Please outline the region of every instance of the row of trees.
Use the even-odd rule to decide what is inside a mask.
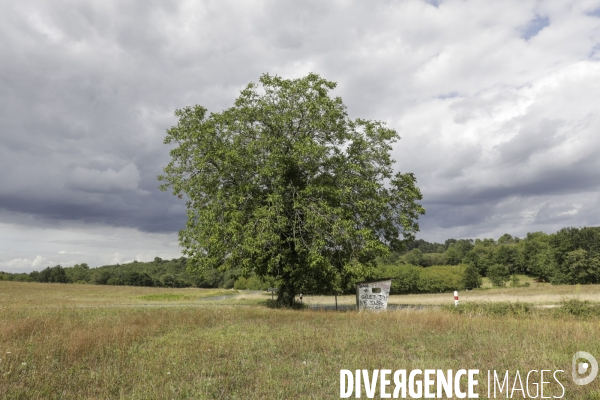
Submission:
[[[528,233],[523,239],[506,234],[497,240],[491,239],[459,239],[449,239],[444,244],[416,241],[411,250],[403,254],[395,254],[383,261],[426,267],[432,265],[452,265],[467,264],[473,266],[481,276],[488,276],[499,282],[515,274],[530,275],[539,281],[560,284],[577,284],[600,283],[600,227],[589,227],[579,228],[569,227],[552,234],[540,232]],[[432,250],[444,250],[441,252],[432,252]]]
[[[168,261],[157,257],[151,262],[134,262],[126,264],[109,265],[91,269],[86,263],[77,264],[72,267],[63,267],[59,265],[52,267],[48,267],[41,271],[34,271],[28,274],[16,274],[0,273],[0,279],[23,281],[58,283],[73,283],[107,285],[120,285],[158,287],[169,287],[178,288],[195,286],[200,287],[218,287],[222,284],[227,284],[232,287],[236,277],[227,280],[224,273],[216,272],[202,276],[187,273],[187,261],[184,257]]]

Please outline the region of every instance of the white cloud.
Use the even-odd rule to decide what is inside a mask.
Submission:
[[[40,255],[37,255],[33,261],[31,265],[33,267],[41,267],[49,263],[48,259]]]
[[[16,258],[0,263],[1,268],[5,271],[23,272],[21,271],[29,272],[33,264],[30,259],[20,258]]]

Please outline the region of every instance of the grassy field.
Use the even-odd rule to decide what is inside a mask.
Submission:
[[[321,399],[340,398],[340,369],[480,369],[478,392],[485,399],[487,370],[526,372],[533,369],[565,370],[559,377],[566,389],[566,399],[600,399],[600,379],[582,387],[574,386],[570,377],[572,354],[582,349],[600,358],[600,319],[593,317],[580,318],[562,314],[553,309],[536,309],[525,315],[492,316],[455,313],[444,308],[409,309],[379,313],[338,312],[310,310],[295,311],[268,309],[259,303],[267,296],[247,294],[223,300],[201,300],[207,297],[220,296],[224,291],[193,289],[169,289],[0,282],[0,399]],[[593,296],[599,286],[533,288],[553,302],[553,288],[561,296]],[[518,289],[484,290],[490,303],[501,297],[525,301],[528,291]],[[545,392],[545,396],[562,394],[559,387],[555,392]],[[432,295],[409,298],[437,299]],[[523,398],[518,391],[513,398]]]

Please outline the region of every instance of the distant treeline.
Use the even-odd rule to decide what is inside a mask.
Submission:
[[[166,261],[156,256],[152,262],[142,262],[134,261],[130,263],[103,266],[96,268],[90,268],[86,263],[78,264],[72,267],[63,267],[59,265],[47,268],[41,271],[34,271],[28,274],[24,273],[16,274],[0,272],[0,280],[24,281],[31,282],[72,283],[106,285],[119,285],[180,288],[187,287],[215,288],[220,287],[232,288],[240,272],[232,270],[223,272],[217,271],[209,271],[203,275],[189,274],[186,269],[187,265],[187,259],[183,257]]]
[[[589,284],[600,283],[600,227],[573,228],[569,227],[552,234],[540,232],[528,233],[523,239],[506,234],[497,239],[448,239],[443,243],[431,243],[421,239],[409,243],[403,253],[391,253],[388,257],[378,260],[379,269],[370,277],[356,277],[356,280],[389,277],[394,278],[392,293],[408,293],[441,292],[464,288],[475,288],[481,286],[481,277],[488,277],[495,286],[503,286],[513,277],[519,274],[529,275],[538,281],[556,284]],[[136,262],[91,268],[85,263],[65,268],[59,265],[34,272],[17,274],[0,272],[0,280],[117,285],[172,287],[229,288],[262,290],[276,285],[275,281],[254,276],[244,277],[240,268],[226,271],[210,270],[201,275],[189,274],[186,269],[187,259],[182,257],[168,261],[157,257],[151,262]],[[342,288],[342,292],[352,292],[355,281],[350,281]],[[517,284],[514,277],[513,284]]]

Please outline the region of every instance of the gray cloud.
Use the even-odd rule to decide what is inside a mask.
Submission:
[[[0,269],[37,268],[42,261],[86,262],[86,257],[102,262],[148,257],[159,246],[161,254],[179,254],[174,235],[185,223],[185,201],[158,191],[156,177],[169,160],[169,148],[162,143],[166,129],[176,123],[174,109],[199,103],[216,112],[230,106],[241,88],[265,72],[296,78],[312,71],[339,83],[335,93],[343,97],[351,116],[384,120],[404,137],[394,149],[398,169],[416,173],[428,213],[423,219],[421,237],[433,240],[554,229],[560,225],[586,225],[600,222],[593,212],[600,183],[597,177],[600,119],[595,104],[600,94],[600,21],[597,3],[584,1],[479,3],[458,1],[319,2],[263,1],[250,4],[230,1],[165,3],[154,1],[118,3],[93,1],[82,3],[29,0],[4,4],[0,22],[0,215],[6,234],[38,228],[37,243],[30,249],[0,248]],[[88,232],[93,241],[66,247],[41,233],[56,229],[52,235]],[[101,239],[112,229],[125,236],[117,243]],[[169,236],[170,250],[155,244],[160,234]]]

